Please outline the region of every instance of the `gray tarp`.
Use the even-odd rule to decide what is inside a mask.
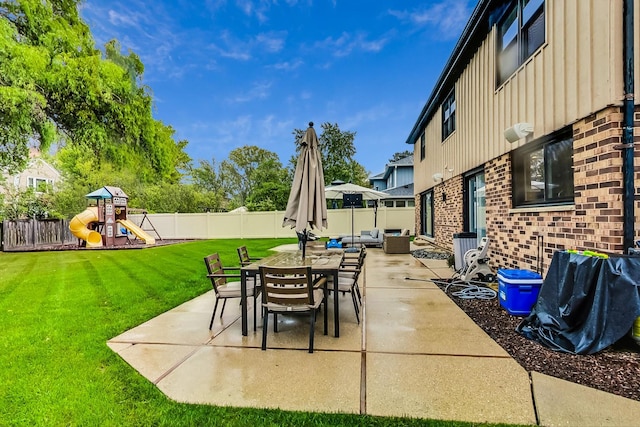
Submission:
[[[615,343],[627,334],[640,313],[640,257],[620,256],[611,256],[605,259],[558,251],[554,255],[531,314],[522,321],[516,330],[527,338],[535,340],[556,351],[578,354],[593,354]]]

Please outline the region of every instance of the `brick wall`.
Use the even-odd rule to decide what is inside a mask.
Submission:
[[[433,189],[434,221],[434,237],[437,244],[446,247],[453,248],[453,234],[458,233],[463,231],[463,181],[462,176],[456,176],[437,185]],[[418,193],[415,197],[416,213],[415,230],[421,230],[421,198]]]
[[[575,205],[568,210],[549,207],[526,209],[512,209],[511,194],[511,163],[509,153],[485,163],[487,235],[492,240],[489,253],[491,266],[495,270],[502,268],[541,269],[544,276],[555,251],[564,249],[593,250],[615,253],[623,253],[622,152],[615,146],[621,144],[623,115],[619,107],[609,107],[574,123],[573,128]],[[463,178],[460,174],[434,187],[435,227],[435,238],[438,245],[453,248],[452,234],[463,231]],[[636,239],[639,239],[640,221],[640,154],[637,149],[635,153],[636,219]],[[634,142],[640,142],[640,107],[636,106]],[[417,195],[416,200],[416,230],[420,230],[419,199]]]
[[[435,187],[434,192],[434,229],[436,242],[440,245],[447,247],[453,248],[453,234],[458,233],[463,231],[463,177],[459,175],[447,180]]]
[[[572,248],[582,250],[588,249],[616,253],[623,253],[623,239],[622,162],[621,151],[614,146],[621,144],[622,130],[622,114],[618,107],[610,107],[576,122],[573,126],[575,208],[567,211],[546,207],[534,210],[511,210],[511,170],[510,155],[505,155],[488,162],[485,167],[487,214],[487,234],[492,240],[490,255],[493,268],[524,268],[535,269],[540,265],[545,273],[554,251]],[[640,183],[640,170],[636,165],[635,172],[636,188]],[[636,210],[640,204],[636,194]]]

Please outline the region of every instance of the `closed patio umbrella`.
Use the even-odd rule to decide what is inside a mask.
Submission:
[[[299,143],[301,147],[294,175],[292,186],[284,216],[283,227],[290,226],[295,229],[302,247],[304,258],[307,236],[307,227],[314,228],[321,230],[327,227],[327,212],[324,179],[321,156],[318,146],[318,139],[312,121]]]

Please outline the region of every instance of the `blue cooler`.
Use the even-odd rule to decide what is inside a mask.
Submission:
[[[341,239],[337,238],[330,238],[326,244],[327,245],[325,245],[327,249],[334,248],[342,248],[342,244]]]
[[[536,302],[543,280],[540,274],[529,270],[509,269],[498,269],[498,290],[500,305],[510,314],[516,316],[525,316],[529,315],[533,306]]]

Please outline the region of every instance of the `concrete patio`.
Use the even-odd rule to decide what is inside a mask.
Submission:
[[[407,254],[389,255],[378,249],[368,249],[364,278],[360,284],[363,295],[361,323],[357,324],[350,296],[340,298],[340,338],[333,337],[330,320],[329,335],[323,335],[321,315],[316,325],[314,354],[307,353],[308,326],[307,319],[281,316],[278,334],[269,327],[267,352],[260,349],[262,331],[259,319],[257,331],[253,332],[251,314],[249,336],[241,336],[240,311],[237,304],[229,303],[222,319],[217,318],[211,332],[208,326],[215,297],[212,290],[110,340],[108,346],[169,397],[180,402],[243,407],[276,408],[288,410],[349,413],[465,421],[556,426],[614,426],[637,425],[640,418],[640,403],[534,372],[529,374],[428,279],[450,277],[452,272],[442,260],[418,260]],[[334,308],[329,304],[329,320]]]

